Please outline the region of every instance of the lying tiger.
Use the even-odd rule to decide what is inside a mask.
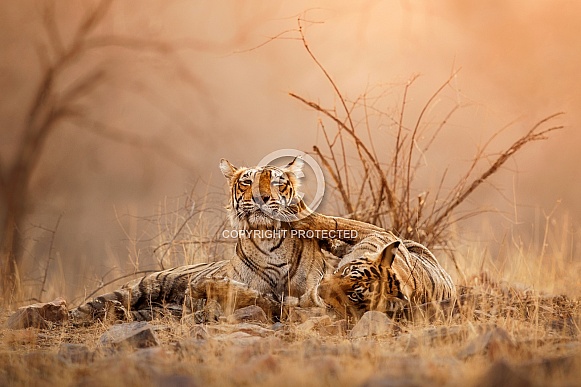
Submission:
[[[334,262],[322,251],[333,251],[330,241],[293,236],[290,231],[300,224],[305,229],[319,227],[314,217],[302,222],[295,222],[297,213],[306,210],[306,206],[297,193],[298,181],[297,176],[301,172],[302,160],[296,159],[285,167],[261,166],[250,168],[234,166],[226,160],[221,161],[220,168],[229,183],[230,197],[228,209],[233,228],[237,230],[258,231],[272,231],[268,233],[240,233],[236,245],[235,254],[230,260],[177,267],[151,274],[132,281],[116,291],[98,297],[72,310],[69,314],[76,320],[87,320],[102,319],[107,312],[119,318],[149,319],[158,314],[168,311],[172,314],[178,315],[198,311],[201,301],[211,297],[231,309],[252,304],[259,304],[275,315],[280,309],[280,302],[295,300],[300,307],[318,305],[319,299],[314,292],[323,274],[336,266],[338,259]],[[346,219],[326,217],[331,227],[343,229],[361,229],[358,238],[382,229],[364,223]],[[358,241],[354,239],[345,241],[352,244]]]
[[[285,167],[261,166],[250,168],[237,168],[224,159],[219,166],[229,183],[230,191],[229,213],[232,225],[237,230],[268,230],[274,232],[239,234],[235,254],[230,260],[177,267],[148,275],[130,282],[116,291],[101,296],[69,312],[75,320],[88,320],[101,319],[108,313],[112,313],[114,318],[130,318],[136,320],[148,320],[157,315],[168,313],[179,315],[200,311],[206,299],[214,299],[229,310],[257,303],[273,316],[279,312],[281,303],[309,306],[331,306],[341,314],[345,309],[358,311],[357,315],[366,310],[382,310],[384,295],[397,291],[396,298],[402,293],[410,303],[435,297],[439,299],[450,296],[453,290],[449,276],[441,277],[436,274],[443,271],[433,256],[423,246],[407,242],[399,247],[392,276],[398,283],[387,290],[380,286],[372,285],[371,291],[355,293],[340,285],[346,281],[348,272],[343,266],[359,264],[363,268],[373,262],[371,253],[378,253],[396,237],[384,230],[366,223],[314,213],[304,219],[297,221],[296,214],[306,210],[305,204],[297,194],[298,177],[302,164],[301,160],[296,159]],[[311,230],[356,230],[351,239],[343,238],[341,242],[350,247],[342,260],[329,258],[323,251],[342,256],[333,241],[313,238],[295,237],[289,231],[294,229]],[[449,290],[422,292],[431,276],[434,289],[442,286]],[[375,282],[361,276],[362,285],[353,281],[353,287],[358,289]],[[416,270],[432,258],[436,270]],[[338,266],[342,267],[335,274],[323,276]],[[410,251],[425,251],[429,259]],[[381,292],[381,297],[373,295],[374,290]],[[415,294],[426,294],[422,300]],[[353,276],[349,276],[350,281],[358,280]]]
[[[367,311],[373,310],[387,313],[393,317],[401,316],[412,317],[412,307],[423,306],[423,317],[432,317],[443,310],[441,306],[445,304],[453,305],[456,295],[456,289],[448,273],[443,269],[430,251],[421,244],[407,240],[401,241],[391,233],[371,235],[354,247],[353,251],[343,258],[334,272],[323,277],[317,289],[317,293],[322,303],[331,307],[341,316],[352,316],[358,319]]]
[[[123,320],[146,321],[165,316],[181,317],[186,314],[197,313],[197,322],[205,322],[219,316],[218,311],[208,311],[206,301],[210,299],[216,301],[225,312],[230,312],[236,308],[251,305],[259,305],[266,311],[274,311],[280,306],[276,301],[242,283],[225,278],[223,273],[230,260],[222,261],[181,266],[155,272],[129,282],[113,292],[102,295],[68,312],[75,323],[83,323],[98,320]]]

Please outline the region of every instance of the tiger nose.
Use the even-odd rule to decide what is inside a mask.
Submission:
[[[253,196],[253,199],[255,203],[260,204],[265,204],[269,202],[271,198],[271,196],[267,194],[262,194],[259,196],[257,195]]]

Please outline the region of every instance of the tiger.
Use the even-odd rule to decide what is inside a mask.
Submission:
[[[231,310],[254,303],[265,307],[267,311],[276,316],[282,305],[309,307],[327,307],[325,290],[329,285],[329,273],[355,254],[361,254],[367,246],[386,241],[377,236],[393,235],[374,225],[345,218],[322,215],[308,209],[298,194],[299,178],[303,164],[301,159],[297,158],[284,167],[271,166],[237,167],[222,158],[219,168],[228,182],[230,195],[227,208],[232,227],[238,231],[234,257],[228,260],[176,267],[135,279],[114,292],[102,295],[72,310],[70,315],[79,320],[101,318],[112,308],[113,316],[119,315],[138,320],[147,320],[164,311],[177,316],[198,311],[201,302],[211,297]],[[340,238],[297,237],[292,230],[353,230]],[[408,254],[401,258],[399,253],[396,267],[401,282],[406,273],[411,273],[400,260],[408,262]],[[404,280],[403,294],[412,294],[410,287]],[[303,218],[297,214],[307,212],[307,216]],[[335,305],[340,311],[341,305]]]
[[[296,158],[284,168],[269,166],[249,168],[237,168],[223,158],[220,165],[221,170],[230,183],[231,199],[228,208],[232,226],[236,229],[244,230],[274,231],[275,237],[268,237],[239,236],[236,246],[236,253],[232,259],[232,264],[227,267],[227,276],[248,285],[262,294],[267,294],[282,302],[286,298],[292,299],[284,305],[304,307],[325,306],[316,292],[323,275],[336,267],[343,254],[344,245],[353,246],[378,233],[385,233],[385,230],[374,225],[351,219],[323,215],[308,208],[298,193],[299,183],[297,177],[302,175],[303,160]],[[301,230],[338,231],[354,231],[350,233],[335,233],[342,237],[306,237],[296,232]]]
[[[284,167],[271,166],[237,167],[223,158],[220,163],[220,169],[227,180],[230,194],[227,208],[232,227],[237,235],[235,254],[229,259],[216,262],[182,266],[153,273],[131,281],[112,293],[104,294],[72,310],[69,315],[78,320],[92,320],[103,317],[111,308],[114,316],[124,316],[139,320],[148,320],[163,310],[170,310],[171,315],[182,315],[196,311],[200,301],[212,296],[233,308],[253,303],[264,305],[274,314],[278,313],[281,304],[306,307],[323,305],[316,294],[316,288],[324,273],[335,267],[339,260],[333,253],[333,244],[329,240],[296,236],[291,231],[295,229],[330,229],[345,228],[377,231],[374,226],[346,219],[320,216],[309,210],[298,193],[299,180],[303,164],[301,158],[296,158]],[[309,215],[300,220],[297,214],[305,211]],[[355,244],[359,239],[351,237],[346,243]]]
[[[378,311],[387,313],[392,317],[402,316],[408,318],[413,318],[412,310],[419,310],[417,306],[425,306],[424,310],[433,317],[435,312],[444,310],[439,307],[446,304],[453,305],[457,295],[455,286],[450,276],[439,263],[435,257],[425,246],[410,240],[401,240],[390,232],[371,234],[354,246],[351,252],[345,255],[334,272],[323,277],[317,287],[316,294],[319,299],[318,303],[326,305],[343,317],[349,316],[359,319],[366,311]]]
[[[278,309],[278,303],[270,298],[250,288],[245,284],[223,278],[216,279],[230,262],[226,260],[214,262],[200,263],[175,267],[151,273],[131,281],[114,291],[100,296],[70,311],[69,316],[73,323],[82,324],[93,321],[116,321],[120,320],[147,321],[168,316],[180,318],[193,312],[197,323],[217,320],[222,314],[231,312],[237,307],[258,305],[271,314]],[[209,304],[218,309],[208,309]],[[208,303],[208,299],[215,303]]]

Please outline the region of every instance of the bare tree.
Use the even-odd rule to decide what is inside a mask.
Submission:
[[[146,51],[157,55],[164,60],[168,60],[178,71],[181,79],[187,86],[200,87],[195,79],[173,54],[184,47],[197,49],[194,42],[188,42],[179,47],[175,44],[138,37],[106,34],[99,29],[112,4],[112,0],[101,0],[84,15],[70,38],[61,36],[56,18],[54,3],[47,3],[43,16],[43,26],[47,39],[46,43],[39,45],[38,51],[42,77],[34,92],[34,96],[21,127],[11,129],[20,131],[21,135],[12,160],[0,159],[0,261],[3,301],[13,299],[19,290],[19,267],[22,255],[21,247],[23,235],[22,228],[29,201],[30,180],[44,152],[47,140],[66,120],[118,141],[122,141],[141,146],[149,146],[154,151],[184,167],[191,167],[188,160],[177,155],[162,143],[148,144],[146,139],[122,131],[91,117],[91,106],[86,103],[86,96],[94,92],[96,88],[107,84],[107,77],[111,69],[103,64],[83,67],[79,76],[79,64],[89,54],[114,48],[139,53]]]

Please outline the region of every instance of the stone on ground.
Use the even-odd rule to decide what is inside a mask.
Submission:
[[[392,333],[393,329],[393,324],[385,313],[374,311],[367,311],[362,317],[349,334],[349,338],[358,338],[374,336],[384,336]]]
[[[146,322],[131,322],[112,326],[111,328],[100,337],[99,344],[104,347],[111,347],[116,348],[125,346],[135,348],[144,348],[158,346],[159,344],[156,334],[155,334],[152,326]]]
[[[233,324],[245,322],[254,322],[267,323],[268,319],[264,311],[261,307],[254,305],[241,308],[234,311],[234,313],[227,318],[227,322]]]
[[[51,302],[45,303],[39,303],[19,308],[16,312],[9,317],[6,323],[7,327],[11,329],[23,329],[31,327],[43,329],[50,328],[51,323],[62,323],[68,321],[68,313],[65,300],[60,298]]]

